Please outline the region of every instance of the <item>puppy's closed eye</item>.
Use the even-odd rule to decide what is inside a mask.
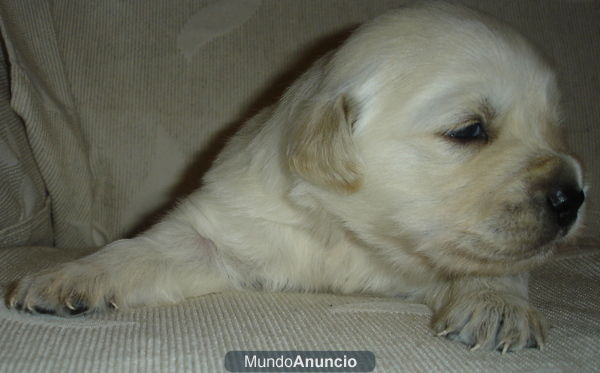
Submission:
[[[462,143],[473,142],[487,142],[488,136],[481,121],[473,121],[460,128],[453,130],[448,131],[444,133],[445,137]]]

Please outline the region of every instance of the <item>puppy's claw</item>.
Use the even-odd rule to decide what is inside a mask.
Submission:
[[[77,309],[71,304],[72,303],[68,300],[65,301],[65,306],[72,311],[74,311]]]
[[[109,301],[108,303],[110,307],[116,310],[119,310],[119,308],[117,304],[113,301]]]
[[[442,332],[437,333],[437,337],[438,336],[440,337],[448,335],[450,332],[450,331],[446,329],[447,330],[443,330]]]
[[[89,307],[83,303],[79,302],[74,306],[71,306],[74,308],[71,308],[70,315],[78,315],[84,313],[89,310]]]
[[[470,351],[473,352],[479,350],[481,347],[482,346],[479,343],[475,344],[475,345],[471,347]]]
[[[510,347],[510,344],[508,343],[504,343],[504,345],[502,351],[502,355],[505,355],[508,351]]]

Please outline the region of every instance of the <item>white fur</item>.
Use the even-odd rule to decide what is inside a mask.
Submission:
[[[532,186],[552,182],[558,174],[582,188],[581,166],[568,154],[559,134],[558,94],[553,73],[520,36],[506,27],[472,11],[436,2],[391,12],[361,27],[338,51],[324,56],[291,87],[277,105],[263,110],[233,137],[205,178],[205,186],[179,205],[166,219],[139,237],[112,243],[95,254],[19,281],[11,295],[11,304],[31,310],[49,310],[62,314],[74,311],[178,301],[184,298],[233,289],[264,289],[274,291],[322,291],[403,295],[431,306],[434,311],[433,329],[479,348],[517,350],[535,342],[542,346],[545,330],[542,319],[528,304],[525,271],[547,259],[562,238],[548,227],[548,216],[543,211],[544,192]],[[489,124],[492,138],[488,144],[455,144],[442,134],[476,117]]]

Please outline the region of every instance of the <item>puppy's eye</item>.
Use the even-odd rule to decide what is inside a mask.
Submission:
[[[473,122],[466,126],[458,129],[449,131],[445,133],[445,136],[452,139],[460,141],[465,141],[483,140],[483,141],[487,140],[487,134],[485,131],[481,122]]]

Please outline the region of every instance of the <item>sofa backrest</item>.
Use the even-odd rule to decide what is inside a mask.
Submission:
[[[109,0],[95,2],[79,1],[20,0],[0,2],[0,17],[10,82],[2,81],[2,130],[0,146],[16,151],[0,160],[0,230],[4,232],[22,224],[26,230],[17,236],[0,235],[0,246],[54,242],[59,247],[98,247],[120,237],[131,235],[152,223],[181,197],[195,188],[223,142],[241,122],[275,99],[316,57],[340,43],[352,28],[366,20],[407,2],[398,0],[283,0],[205,0],[194,2],[155,0],[132,2]],[[593,1],[553,1],[543,2],[463,0],[464,4],[476,7],[510,23],[535,43],[556,64],[564,97],[566,123],[574,150],[584,161],[590,188],[587,237],[598,229],[598,209],[594,207],[600,173],[594,163],[599,157],[598,130],[600,80],[596,6]],[[16,168],[23,181],[18,187],[10,175]],[[12,157],[20,161],[11,167]]]

